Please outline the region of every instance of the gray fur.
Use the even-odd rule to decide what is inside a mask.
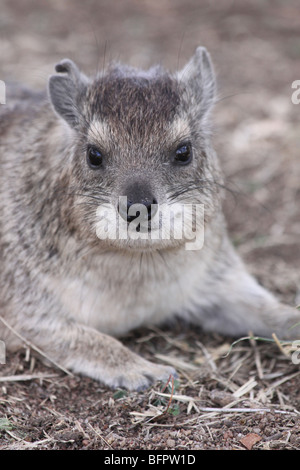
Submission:
[[[189,102],[194,101],[196,106],[198,103],[197,112],[198,118],[204,117],[210,110],[214,102],[216,91],[216,82],[215,75],[210,55],[204,47],[198,47],[194,55],[184,68],[178,74],[178,79],[185,84],[189,97]]]
[[[75,63],[69,59],[65,59],[56,65],[56,71],[65,75],[55,75],[50,77],[49,82],[49,92],[52,104],[56,112],[66,120],[71,127],[77,127],[80,120],[80,111],[81,109],[80,104],[84,96],[88,82],[87,77],[81,73]]]
[[[274,331],[280,338],[299,337],[299,328],[288,329],[300,320],[297,310],[281,304],[249,275],[228,239],[222,211],[222,177],[217,157],[211,145],[208,118],[215,95],[215,80],[210,58],[204,48],[200,48],[181,72],[170,74],[160,68],[142,71],[116,64],[92,80],[84,76],[73,62],[66,59],[56,66],[57,74],[49,79],[49,96],[27,92],[7,94],[7,105],[0,108],[0,193],[0,313],[14,330],[41,349],[51,358],[65,367],[98,380],[109,386],[137,389],[147,386],[155,380],[165,380],[173,370],[168,367],[151,363],[133,353],[114,338],[142,325],[158,324],[179,316],[204,328],[235,336],[247,334],[250,330],[257,334],[270,336]],[[184,247],[185,240],[157,240],[152,243],[140,240],[101,240],[96,236],[95,223],[97,207],[107,202],[117,209],[119,195],[128,195],[157,200],[159,204],[171,205],[175,202],[205,204],[205,244],[200,251],[187,251]],[[193,160],[189,165],[179,168],[171,162],[178,144],[187,141],[192,144]],[[103,165],[98,171],[87,166],[86,155],[89,145],[97,146],[103,154]],[[0,337],[12,351],[22,345],[20,338],[0,322]]]

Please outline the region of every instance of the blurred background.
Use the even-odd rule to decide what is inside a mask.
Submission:
[[[113,59],[146,68],[158,62],[172,71],[182,67],[189,59],[198,45],[207,46],[214,62],[219,84],[219,93],[214,115],[214,144],[219,154],[226,178],[227,194],[224,206],[232,239],[254,274],[283,299],[293,304],[299,300],[300,270],[300,106],[292,103],[292,82],[300,78],[300,6],[298,0],[210,0],[87,0],[83,2],[78,0],[0,0],[0,79],[18,81],[37,88],[46,88],[48,75],[54,72],[54,65],[64,57],[72,58],[87,74],[93,74]]]

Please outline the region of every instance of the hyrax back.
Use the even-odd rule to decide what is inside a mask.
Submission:
[[[215,98],[215,79],[209,55],[204,48],[198,48],[193,58],[179,73],[171,74],[157,67],[144,71],[118,65],[110,66],[106,72],[91,79],[82,74],[73,62],[66,59],[56,66],[57,74],[50,77],[48,94],[14,91],[7,96],[7,105],[0,108],[0,193],[0,310],[5,323],[0,320],[0,336],[11,350],[21,346],[20,335],[44,351],[46,355],[63,366],[101,381],[109,386],[136,389],[149,385],[153,380],[166,380],[174,369],[148,362],[130,351],[111,335],[120,335],[135,327],[166,321],[175,316],[180,316],[205,328],[236,336],[251,331],[265,336],[275,332],[282,338],[300,332],[288,328],[299,321],[299,313],[290,307],[281,305],[249,275],[229,242],[221,210],[222,180],[216,155],[211,145],[209,114]],[[161,217],[169,214],[173,230],[166,230]],[[181,209],[194,208],[183,219]],[[120,225],[125,231],[125,236],[120,236]]]

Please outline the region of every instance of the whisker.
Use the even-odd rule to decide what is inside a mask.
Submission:
[[[172,201],[185,194],[199,189],[200,190],[208,190],[206,189],[213,191],[215,190],[215,186],[217,186],[221,187],[222,185],[216,181],[210,181],[203,179],[197,179],[199,180],[190,181],[180,186],[176,186],[176,191],[175,191],[168,196],[169,200],[171,200]]]
[[[247,199],[252,198],[260,207],[271,215],[273,214],[270,209],[259,201],[258,201],[251,195],[242,191],[234,182],[228,180],[224,183],[216,180],[210,180],[200,179],[183,184],[181,187],[176,187],[176,191],[168,195],[168,200],[173,201],[177,199],[181,196],[193,196],[188,194],[196,190],[200,190],[204,191],[209,190],[212,192],[216,190],[216,186],[221,189],[229,193],[233,196],[236,203],[237,203],[237,199],[242,197]]]

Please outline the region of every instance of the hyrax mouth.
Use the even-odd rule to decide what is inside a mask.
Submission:
[[[108,204],[100,206],[97,212],[97,217],[96,232],[99,239],[105,239],[115,246],[132,249],[153,249],[167,248],[189,244],[189,249],[201,249],[203,244],[203,238],[204,218],[203,205],[172,203],[174,204],[159,204],[151,195],[147,200],[139,198],[139,202],[134,202],[132,199],[128,200],[127,196],[121,196],[116,206]]]

